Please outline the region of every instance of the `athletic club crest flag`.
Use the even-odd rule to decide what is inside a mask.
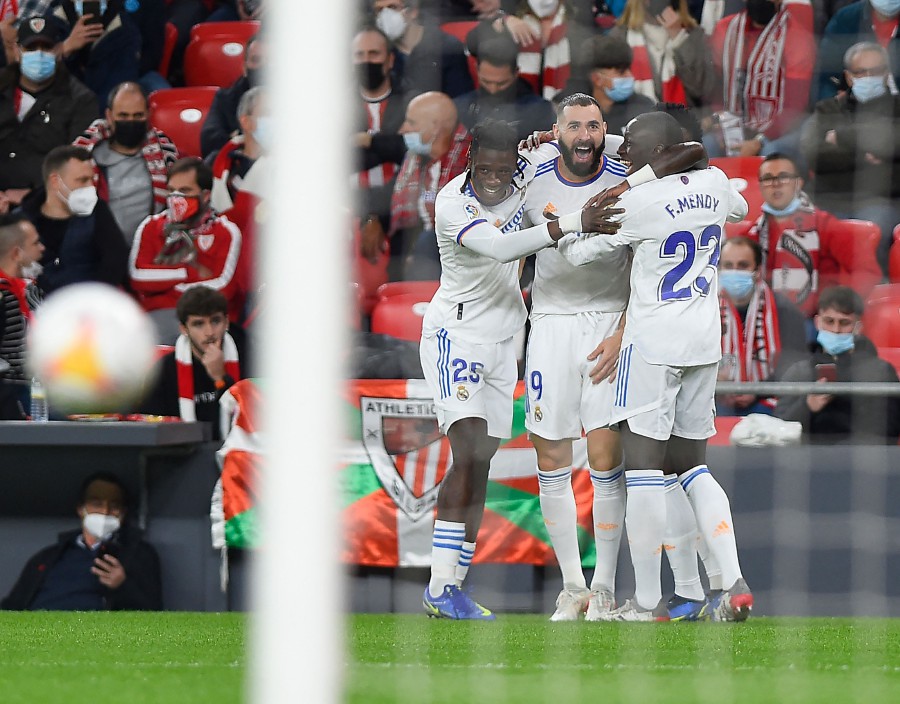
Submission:
[[[439,431],[432,400],[423,380],[357,380],[346,383],[347,436],[340,472],[344,538],[343,561],[352,564],[387,567],[404,566],[429,566],[436,494],[453,460],[448,441]],[[534,450],[524,434],[524,388],[520,382],[516,394],[512,439],[503,443],[492,462],[485,513],[474,562],[553,564],[555,559],[540,511]],[[579,538],[586,568],[594,565],[594,549],[591,531],[591,487],[587,469],[575,469],[572,482],[578,494]],[[575,467],[587,467],[584,440],[575,443]]]

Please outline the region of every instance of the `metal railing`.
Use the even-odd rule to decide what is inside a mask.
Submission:
[[[718,381],[716,387],[716,394],[753,394],[763,396],[777,396],[819,394],[847,394],[865,396],[900,396],[900,383],[892,382],[734,382]]]

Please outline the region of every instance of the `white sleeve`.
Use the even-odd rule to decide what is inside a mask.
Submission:
[[[559,253],[574,266],[583,266],[603,257],[617,249],[621,243],[617,242],[615,236],[596,234],[585,234],[581,235],[577,233],[564,236],[558,243]]]
[[[546,223],[523,230],[505,233],[483,220],[479,220],[471,223],[457,234],[457,243],[483,256],[505,263],[514,261],[553,244],[553,240],[550,236]]]
[[[747,216],[749,209],[747,202],[741,194],[732,185],[730,189],[729,198],[729,213],[727,219],[730,222],[740,222]]]
[[[624,141],[624,137],[613,133],[607,133],[604,148],[604,154],[618,160],[619,156],[617,151]]]

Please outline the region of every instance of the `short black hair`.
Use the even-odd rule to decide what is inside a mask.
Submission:
[[[503,36],[486,40],[479,44],[476,55],[477,65],[485,61],[493,66],[504,67],[508,67],[515,74],[518,69],[518,47],[512,40]]]
[[[771,161],[778,160],[786,160],[792,163],[796,172],[798,169],[797,162],[795,158],[785,153],[781,152],[773,152],[765,156],[762,161],[761,164]]]
[[[91,153],[85,148],[72,145],[61,145],[50,150],[44,158],[42,165],[42,177],[45,185],[53,173],[58,173],[65,164],[72,160],[87,162],[91,161]]]
[[[587,40],[583,46],[583,61],[588,70],[609,68],[619,70],[630,69],[633,61],[633,51],[626,40],[616,36],[606,35],[599,35]]]
[[[757,241],[742,235],[723,238],[720,251],[724,249],[726,245],[731,244],[748,246],[752,250],[754,258],[755,269],[759,269],[762,264],[762,249]]]
[[[692,108],[684,104],[669,102],[658,102],[655,107],[657,112],[665,112],[674,118],[688,135],[690,140],[699,142],[702,141],[703,132],[700,122]]]
[[[101,481],[112,484],[118,487],[122,493],[123,505],[128,506],[128,493],[125,486],[119,477],[109,472],[104,471],[100,471],[91,474],[84,479],[81,484],[79,494],[79,505],[84,504],[87,498],[87,492],[91,484],[97,481]]]
[[[472,130],[472,138],[470,148],[470,156],[475,154],[480,149],[491,149],[501,151],[516,151],[519,141],[515,128],[508,122],[501,120],[489,118],[482,121],[475,125]]]
[[[574,106],[587,107],[594,106],[598,108],[602,114],[602,109],[597,100],[591,96],[584,93],[574,93],[560,100],[556,106],[556,114],[558,119],[562,115],[563,111],[566,107]]]
[[[16,247],[23,247],[25,243],[26,233],[21,224],[29,220],[24,213],[20,211],[0,215],[0,257],[4,257]]]
[[[179,298],[176,305],[176,313],[179,321],[182,325],[186,325],[189,316],[210,316],[220,312],[227,316],[228,308],[228,300],[221,291],[202,285],[198,285],[187,289]]]
[[[198,185],[201,190],[212,190],[213,176],[210,166],[205,163],[203,159],[194,156],[190,156],[179,159],[171,165],[168,171],[168,179],[177,174],[186,173],[193,171]]]
[[[833,286],[823,290],[820,294],[817,307],[817,312],[821,312],[828,309],[833,309],[845,314],[854,314],[862,318],[864,311],[864,303],[862,298],[856,291],[849,287],[845,286]]]

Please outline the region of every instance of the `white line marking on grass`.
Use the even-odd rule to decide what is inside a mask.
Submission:
[[[858,666],[851,667],[847,665],[817,664],[811,667],[804,665],[800,667],[793,663],[771,667],[752,665],[727,667],[719,664],[683,665],[650,664],[636,665],[617,663],[577,664],[556,664],[538,663],[525,665],[504,663],[442,664],[408,663],[374,663],[346,662],[344,666],[355,669],[368,668],[383,670],[400,669],[420,669],[424,667],[434,670],[446,669],[452,670],[545,670],[554,672],[569,671],[595,671],[600,670],[626,672],[702,672],[712,670],[726,672],[761,672],[796,671],[840,671],[900,673],[900,666]]]

